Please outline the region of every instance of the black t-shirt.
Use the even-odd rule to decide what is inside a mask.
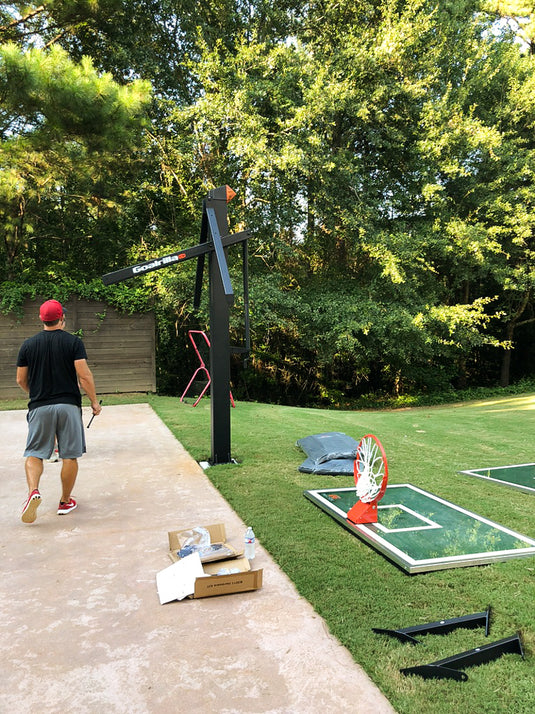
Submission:
[[[81,407],[81,396],[74,361],[87,358],[85,347],[80,338],[60,329],[54,330],[44,330],[24,341],[19,351],[17,362],[17,367],[28,367],[28,378],[30,390],[28,407],[31,411],[35,407],[53,404],[73,404]]]

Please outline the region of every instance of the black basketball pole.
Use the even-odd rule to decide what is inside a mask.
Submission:
[[[225,253],[220,236],[226,232],[227,216],[227,204],[224,186],[209,193],[205,202],[205,208],[215,249],[209,253],[210,334],[211,347],[210,351],[211,399],[211,444],[212,464],[231,462],[231,426],[229,309],[234,299]]]
[[[210,350],[211,404],[211,464],[228,463],[232,461],[231,447],[230,358],[231,351],[229,331],[230,321],[230,308],[235,300],[228,269],[226,252],[228,247],[239,242],[245,245],[250,235],[248,231],[228,235],[227,204],[236,194],[229,186],[221,186],[209,192],[203,204],[200,243],[196,246],[106,274],[102,278],[104,284],[108,285],[182,262],[191,258],[197,258],[194,304],[194,308],[199,307],[205,254],[209,257]],[[249,334],[248,299],[245,299],[245,344],[248,351],[250,341]],[[248,292],[246,264],[244,265],[244,299]]]

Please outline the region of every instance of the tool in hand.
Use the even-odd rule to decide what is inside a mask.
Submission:
[[[93,414],[88,424],[87,423],[87,428],[89,428],[90,427],[92,422],[96,415],[97,414]],[[101,401],[100,399],[99,404],[102,405],[102,400]]]

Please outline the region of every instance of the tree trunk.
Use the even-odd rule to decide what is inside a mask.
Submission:
[[[500,387],[505,387],[509,386],[510,380],[510,367],[511,363],[512,349],[510,347],[504,351],[501,364],[500,381]],[[509,322],[506,328],[506,340],[512,342],[515,326],[515,322]]]

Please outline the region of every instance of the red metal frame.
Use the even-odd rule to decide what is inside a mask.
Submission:
[[[204,340],[209,349],[211,345],[208,337],[204,331],[196,330],[188,330],[188,336],[198,357],[200,364],[195,371],[181,397],[180,400],[182,403],[190,387],[193,383],[198,373],[203,372],[207,380],[207,382],[197,399],[192,406],[197,406],[201,399],[209,388],[211,381],[210,373],[203,359],[193,335],[200,335]],[[232,407],[235,407],[235,404],[232,393],[230,390],[230,399]]]

